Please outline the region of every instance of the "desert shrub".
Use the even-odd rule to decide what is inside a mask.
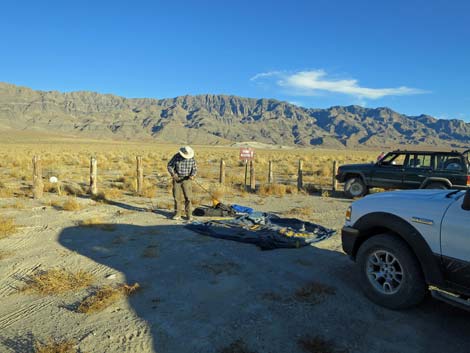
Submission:
[[[328,296],[335,295],[336,293],[336,289],[328,285],[316,282],[311,282],[303,286],[296,290],[296,291],[293,297],[299,301],[314,304],[316,304],[322,301]]]
[[[310,353],[347,353],[349,350],[338,348],[334,342],[330,340],[327,340],[320,336],[302,336],[297,341],[298,346],[305,352]]]
[[[102,191],[105,200],[119,199],[122,198],[123,194],[122,190],[121,190],[114,188],[109,188]]]
[[[13,189],[5,188],[0,188],[0,198],[10,198],[14,196],[14,191]]]
[[[0,239],[8,236],[15,233],[18,229],[18,227],[16,224],[14,219],[0,216]]]
[[[44,295],[49,295],[58,294],[69,291],[75,291],[89,286],[94,281],[94,277],[91,273],[81,270],[74,272],[69,271],[62,268],[56,268],[45,271],[41,271],[24,279],[26,284],[22,291],[32,291],[32,292]]]
[[[283,213],[287,216],[294,217],[309,217],[313,215],[314,211],[312,207],[295,207]]]
[[[271,195],[280,196],[284,196],[286,193],[287,188],[286,185],[280,184],[264,184],[262,185],[261,185],[257,192],[258,192],[259,195],[264,196]]]
[[[50,337],[47,341],[43,342],[36,340],[34,344],[34,353],[78,353],[77,349],[75,348],[76,342],[67,340],[63,341],[51,338]]]
[[[133,285],[122,284],[117,286],[112,286],[108,285],[98,289],[93,293],[82,301],[78,307],[77,311],[81,313],[85,313],[89,314],[101,311],[118,301],[122,298],[130,295],[140,288],[140,284],[136,283]]]
[[[156,196],[157,192],[158,191],[156,186],[146,186],[142,191],[142,196],[145,197],[149,198],[153,198]]]
[[[6,259],[7,258],[11,256],[12,254],[13,256],[13,252],[8,251],[4,251],[0,250],[0,260]]]
[[[73,198],[69,198],[62,204],[61,208],[64,210],[69,211],[78,211],[82,209],[82,208],[81,204],[75,199]]]
[[[218,353],[256,353],[258,352],[249,349],[246,343],[243,339],[237,339],[231,343],[227,346],[220,349],[219,349]]]
[[[78,222],[78,226],[83,227],[98,228],[102,230],[109,231],[114,231],[117,227],[113,224],[111,224],[103,222],[102,218],[98,217],[92,217],[85,220],[82,220]]]
[[[78,184],[73,184],[69,183],[64,185],[63,185],[62,189],[65,194],[67,195],[78,196],[85,195],[86,193],[86,191]]]

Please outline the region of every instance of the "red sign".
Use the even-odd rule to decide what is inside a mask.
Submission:
[[[254,158],[254,154],[255,152],[253,148],[242,148],[244,147],[240,148],[240,155],[239,155],[241,160],[246,160],[244,161],[253,160]]]

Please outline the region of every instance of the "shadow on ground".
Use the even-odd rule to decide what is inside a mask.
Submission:
[[[300,337],[319,335],[335,342],[338,348],[351,352],[437,352],[441,351],[468,352],[470,322],[468,314],[430,299],[420,308],[408,311],[394,312],[375,306],[365,299],[356,284],[352,263],[341,253],[311,247],[266,251],[262,251],[253,245],[215,239],[196,234],[179,225],[169,225],[144,227],[119,223],[113,232],[92,228],[71,227],[63,230],[58,241],[66,248],[124,275],[128,284],[139,283],[143,289],[127,299],[136,315],[148,325],[153,352],[221,352],[233,342],[242,338],[251,352],[302,352],[297,342]],[[314,292],[311,297],[303,298],[295,294],[313,282],[333,289],[333,292]],[[114,332],[118,335],[127,333]]]

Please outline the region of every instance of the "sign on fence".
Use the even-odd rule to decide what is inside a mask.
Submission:
[[[254,154],[255,152],[253,148],[246,148],[242,147],[241,149],[240,147],[240,160],[248,161],[254,159]]]

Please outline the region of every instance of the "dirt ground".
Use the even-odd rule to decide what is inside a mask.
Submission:
[[[209,238],[187,230],[182,222],[168,220],[169,210],[147,211],[153,207],[148,199],[127,197],[112,204],[98,203],[86,198],[78,199],[85,208],[74,212],[59,210],[42,202],[26,199],[22,208],[14,208],[15,199],[0,199],[0,211],[3,216],[14,217],[21,227],[17,233],[0,240],[0,252],[5,255],[0,260],[0,352],[34,352],[33,340],[53,337],[63,340],[74,340],[79,352],[95,353],[116,352],[209,352],[274,352],[278,353],[295,352],[469,352],[470,314],[429,298],[417,309],[395,312],[376,306],[363,296],[355,278],[354,265],[342,251],[339,234],[314,246],[297,249],[262,251],[253,245]],[[96,279],[94,285],[139,282],[141,290],[98,313],[90,314],[77,313],[76,304],[89,294],[89,288],[64,294],[44,296],[17,291],[24,285],[24,279],[36,271],[59,268],[90,271]],[[299,195],[281,197],[251,197],[229,200],[263,211],[282,213],[297,207],[313,210],[312,214],[302,216],[327,227],[340,230],[349,201],[339,198]],[[80,227],[77,222],[97,216],[114,227]]]

